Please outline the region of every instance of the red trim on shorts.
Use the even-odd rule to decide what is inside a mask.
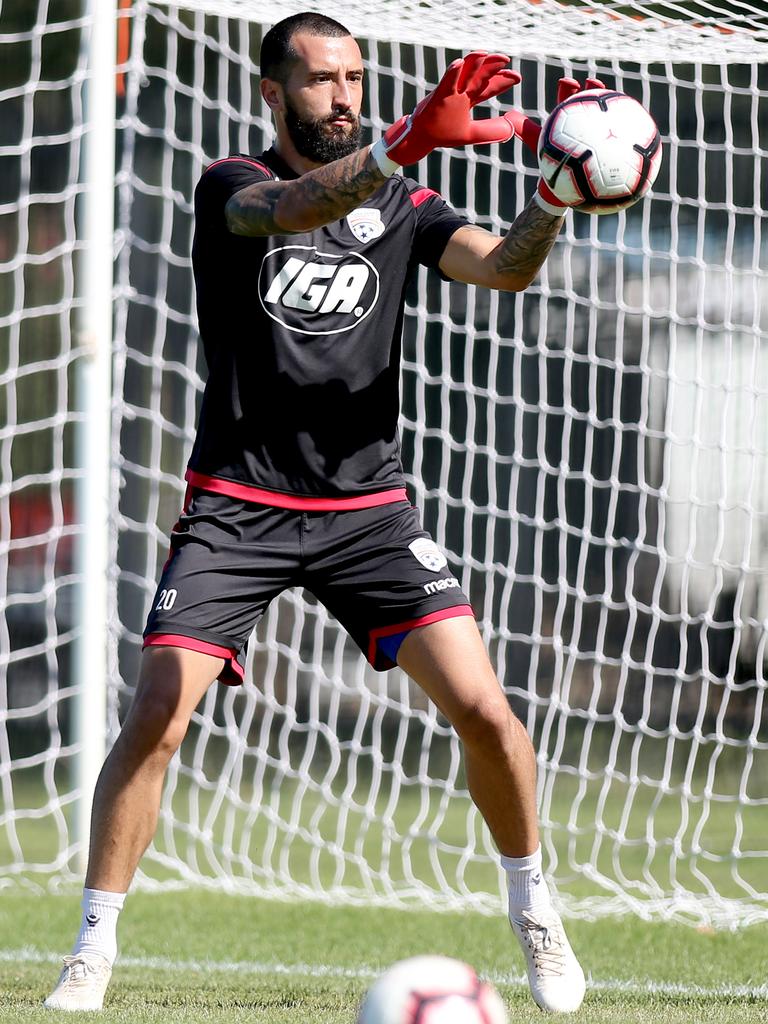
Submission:
[[[439,193],[429,188],[424,187],[416,190],[412,193],[410,193],[410,198],[414,207],[417,207],[430,198],[434,196],[439,196]]]
[[[186,649],[214,657],[222,658],[228,662],[228,666],[222,670],[222,681],[230,685],[239,685],[244,679],[244,671],[242,667],[237,661],[235,648],[228,648],[200,640],[196,638],[178,634],[165,634],[153,633],[144,638],[143,647],[154,646],[168,646]],[[228,670],[238,678],[232,680],[227,679],[225,674]]]
[[[239,156],[231,156],[233,157],[222,158],[215,161],[206,168],[204,173],[221,164],[228,162],[243,162],[257,167],[266,173],[272,178],[273,173],[265,164],[250,158]]]
[[[370,664],[375,665],[376,651],[376,643],[379,638],[411,630],[415,628],[450,618],[462,616],[474,616],[473,609],[468,605],[457,605],[434,612],[408,621],[385,627],[374,629],[369,632],[369,641],[368,660]]]
[[[405,488],[401,488],[344,498],[324,498],[285,494],[202,474],[190,469],[186,471],[185,479],[195,488],[250,502],[281,508],[304,511],[329,511],[365,509],[408,500]]]

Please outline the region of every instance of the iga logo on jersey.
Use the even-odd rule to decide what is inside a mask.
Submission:
[[[437,546],[435,542],[428,538],[419,538],[409,544],[409,548],[413,554],[424,567],[433,572],[437,572],[447,565],[447,559]]]
[[[367,243],[383,234],[385,227],[378,209],[362,207],[351,211],[346,218],[349,227],[355,237],[362,243]]]
[[[359,253],[348,253],[337,255],[321,252],[312,246],[288,245],[270,251],[263,259],[258,280],[258,294],[263,308],[271,318],[288,329],[302,334],[323,335],[339,333],[350,330],[367,317],[375,306],[379,293],[379,275],[373,264]]]

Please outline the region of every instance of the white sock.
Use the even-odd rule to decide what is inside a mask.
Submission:
[[[82,906],[83,912],[80,932],[73,949],[73,953],[87,952],[101,955],[113,964],[117,955],[116,929],[118,916],[123,906],[126,894],[102,891],[85,888],[83,892]]]
[[[534,914],[551,906],[551,898],[546,881],[543,876],[541,846],[532,854],[523,858],[500,857],[502,866],[507,873],[509,897],[509,916],[518,916],[524,911]]]

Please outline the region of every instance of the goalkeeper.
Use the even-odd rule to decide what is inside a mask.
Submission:
[[[193,260],[200,331],[209,371],[187,476],[188,492],[147,623],[139,680],[133,703],[96,786],[81,930],[46,1007],[73,1010],[100,1009],[116,955],[116,922],[135,870],[156,829],[164,773],[198,703],[213,682],[241,683],[248,637],[272,598],[288,587],[305,586],[336,616],[378,670],[400,665],[450,721],[462,742],[469,789],[495,840],[509,883],[509,920],[525,954],[532,995],[549,1012],[573,1012],[582,1002],[586,983],[543,879],[535,794],[535,756],[526,730],[513,715],[489,661],[467,599],[441,551],[424,530],[406,495],[398,436],[400,339],[406,283],[418,263],[433,268],[442,278],[516,293],[529,286],[554,244],[566,210],[542,183],[503,239],[465,221],[434,192],[397,173],[438,148],[505,142],[517,135],[534,147],[537,127],[517,112],[475,121],[472,109],[520,81],[504,55],[474,52],[453,63],[430,95],[372,146],[359,145],[364,63],[357,43],[342,25],[322,15],[306,13],[284,19],[263,37],[261,92],[275,119],[276,140],[261,156],[229,156],[208,167],[196,188]],[[562,92],[579,87],[564,80]]]

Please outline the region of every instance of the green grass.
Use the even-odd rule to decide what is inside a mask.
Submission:
[[[511,1024],[543,1020],[520,980],[523,962],[503,919],[480,916],[284,903],[189,890],[172,893],[131,893],[121,918],[119,933],[122,952],[102,1015],[78,1015],[78,1020],[120,1024],[173,1024],[178,1021],[224,1024],[352,1024],[360,1000],[373,975],[397,959],[428,951],[464,958],[496,982],[509,1007]],[[569,921],[568,932],[593,982],[584,1005],[573,1024],[679,1024],[749,1024],[768,1021],[766,974],[767,925],[754,926],[734,934],[697,931],[684,925],[649,924],[628,917],[592,923]],[[58,974],[56,958],[69,947],[80,918],[78,893],[39,894],[12,887],[0,890],[0,1024],[28,1024],[59,1019],[39,1008]]]
[[[398,958],[425,952],[440,952],[467,960],[497,984],[509,1007],[511,1024],[542,1020],[522,981],[522,958],[503,918],[276,902],[203,890],[131,894],[120,922],[121,961],[117,965],[104,1014],[77,1020],[121,1024],[173,1024],[177,1021],[270,1024],[353,1024],[362,993],[375,975]],[[174,852],[205,875],[214,873],[209,854],[223,874],[240,879],[253,867],[256,877],[361,887],[368,864],[377,893],[383,895],[383,876],[397,882],[411,876],[435,887],[435,857],[449,879],[460,870],[470,891],[494,892],[497,884],[496,867],[488,859],[461,865],[461,851],[481,844],[481,827],[465,796],[455,793],[445,805],[443,787],[404,786],[390,808],[392,777],[385,772],[376,788],[372,776],[344,756],[322,794],[323,761],[306,791],[295,776],[303,751],[299,744],[284,768],[267,767],[249,754],[239,783],[223,772],[223,760],[212,741],[195,786],[180,776],[154,844],[159,854]],[[604,772],[605,751],[596,746],[587,781],[563,771],[545,787],[542,814],[545,841],[557,851],[559,888],[574,899],[606,892],[580,871],[565,879],[568,864],[596,863],[609,879],[619,870],[630,883],[649,872],[665,890],[671,888],[671,870],[697,894],[706,892],[699,870],[723,896],[745,897],[732,872],[734,836],[745,853],[738,870],[759,892],[765,892],[765,859],[755,854],[765,845],[765,762],[744,802],[734,800],[744,765],[722,758],[710,795],[705,795],[701,773],[693,775],[684,798],[680,790],[681,766],[660,790],[657,750],[628,777],[629,757],[621,757],[621,771]],[[768,925],[753,926],[734,934],[699,931],[686,925],[650,924],[626,916],[592,923],[570,921],[567,929],[593,982],[576,1024],[768,1023]],[[28,817],[9,816],[0,831],[0,883],[17,861],[27,865],[23,882],[0,889],[0,1024],[56,1020],[39,1007],[57,977],[59,955],[69,950],[79,919],[78,896],[72,889],[48,895],[21,886],[32,880],[46,887],[57,852],[71,842],[71,805],[57,812],[38,773],[14,771],[12,807],[26,809]],[[144,874],[162,880],[180,877],[172,866],[144,859]],[[64,769],[55,786],[59,795],[72,789]],[[433,778],[445,778],[444,764],[429,765]],[[669,848],[676,839],[683,854],[673,863]],[[720,861],[693,854],[694,842]],[[413,777],[415,767],[405,759],[402,770]]]

